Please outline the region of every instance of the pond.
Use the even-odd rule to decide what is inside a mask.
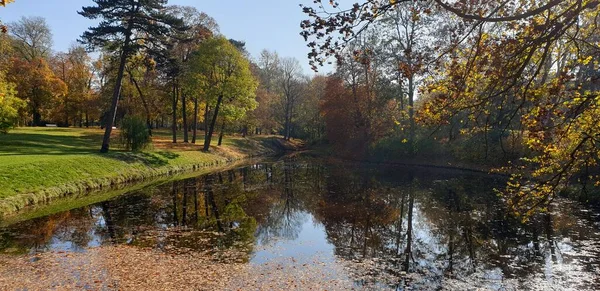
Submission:
[[[600,290],[600,214],[571,201],[559,200],[547,211],[524,223],[508,216],[495,190],[503,186],[503,178],[481,174],[431,168],[378,166],[327,160],[306,155],[296,155],[206,175],[150,186],[91,205],[0,227],[0,253],[4,258],[50,252],[82,253],[109,245],[124,245],[174,254],[210,253],[215,261],[250,265],[258,277],[270,267],[285,269],[286,275],[301,280],[302,266],[317,272],[328,281],[345,282],[354,289],[490,289],[494,290],[555,289]]]

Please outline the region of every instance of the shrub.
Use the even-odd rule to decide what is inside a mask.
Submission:
[[[138,151],[143,149],[147,147],[151,142],[151,138],[147,127],[145,122],[142,118],[135,116],[125,117],[122,122],[122,126],[120,134],[120,138],[123,145],[127,150]]]

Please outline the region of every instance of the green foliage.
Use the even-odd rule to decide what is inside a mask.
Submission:
[[[126,149],[134,151],[139,151],[147,147],[151,143],[151,139],[150,134],[144,119],[137,116],[128,116],[123,119],[120,134],[121,143]]]
[[[217,37],[205,41],[200,45],[190,61],[186,76],[186,82],[191,91],[205,95],[209,102],[214,104],[218,96],[223,95],[225,99],[224,103],[236,103],[251,110],[256,107],[255,94],[257,83],[250,70],[250,63],[229,40],[222,37]]]
[[[238,119],[246,115],[246,111],[256,109],[256,90],[258,85],[250,69],[250,63],[232,43],[223,37],[215,37],[207,40],[200,45],[189,62],[185,78],[186,87],[190,94],[200,94],[205,96],[205,103],[214,108],[205,141],[203,150],[208,152],[217,119],[225,113],[229,119]]]
[[[19,117],[19,110],[26,106],[26,102],[16,97],[15,85],[6,81],[3,75],[0,75],[0,133],[5,134],[7,133],[9,129],[13,128],[17,122]]]
[[[126,54],[133,54],[143,49],[153,47],[161,47],[165,38],[171,31],[171,27],[179,27],[183,26],[183,21],[169,14],[165,13],[166,0],[141,0],[137,1],[121,0],[94,0],[95,6],[91,6],[83,7],[79,14],[90,19],[102,19],[98,26],[89,28],[81,37],[81,41],[92,48],[102,48],[106,47],[114,49],[123,49]],[[137,41],[129,41],[134,34]],[[124,48],[120,46],[124,44]]]

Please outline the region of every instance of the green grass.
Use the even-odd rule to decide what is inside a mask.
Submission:
[[[103,191],[96,191],[92,196],[88,193],[84,193],[72,195],[57,199],[48,204],[37,205],[33,207],[28,208],[28,211],[5,217],[0,217],[0,227],[4,227],[16,223],[61,212],[83,207],[89,205],[109,200],[127,193],[129,193],[154,185],[162,184],[171,181],[183,180],[214,171],[222,171],[234,168],[246,163],[250,163],[252,159],[230,163],[218,168],[212,167],[205,168],[189,173],[172,176],[161,176],[123,187],[117,187],[114,189],[107,189]]]
[[[5,135],[0,135],[0,213],[17,210],[26,205],[34,204],[67,194],[85,192],[91,189],[105,188],[111,185],[141,180],[151,177],[167,175],[196,169],[269,152],[268,144],[274,137],[263,137],[247,139],[236,137],[227,137],[222,147],[214,147],[210,153],[201,152],[202,141],[196,145],[179,143],[172,144],[169,130],[155,130],[153,148],[139,153],[126,152],[118,147],[114,138],[109,154],[99,154],[103,131],[96,129],[58,128],[18,128]],[[198,137],[204,137],[200,132]]]

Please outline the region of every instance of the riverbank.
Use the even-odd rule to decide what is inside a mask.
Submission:
[[[331,146],[326,143],[310,147],[310,152],[317,156],[326,157],[336,160],[346,161],[356,163],[384,166],[395,166],[408,167],[429,168],[455,170],[496,176],[509,177],[511,173],[496,171],[497,167],[482,164],[470,163],[450,158],[447,156],[441,156],[436,158],[428,157],[399,158],[397,157],[378,157],[370,156],[361,158],[345,155],[341,155],[333,150]]]
[[[178,143],[173,145],[169,131],[154,130],[153,148],[138,153],[126,152],[115,145],[109,154],[101,154],[97,151],[104,131],[96,129],[57,128],[20,128],[0,137],[0,217],[15,213],[25,207],[45,203],[56,198],[108,188],[119,185],[219,166],[235,161],[253,157],[273,155],[286,150],[292,150],[298,147],[300,143],[286,142],[274,136],[260,136],[247,138],[237,137],[226,137],[220,147],[212,147],[210,153],[200,152],[202,144]]]

